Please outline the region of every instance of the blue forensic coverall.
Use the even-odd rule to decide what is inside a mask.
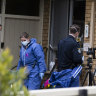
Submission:
[[[72,73],[72,70],[81,64],[82,64],[82,56],[80,50],[80,45],[79,44],[72,35],[69,35],[69,36],[62,40],[61,39],[58,45],[58,71],[62,73],[63,70],[67,75],[64,76],[64,79],[66,77],[67,78],[71,76],[71,72],[73,75],[74,73],[75,72]],[[77,75],[73,81],[71,80],[70,79],[71,82],[69,86],[67,87],[78,87],[79,85],[79,75]]]
[[[40,87],[41,81],[41,77],[40,79],[39,73],[45,73],[46,69],[46,67],[44,55],[42,46],[40,44],[36,43],[36,39],[34,38],[32,39],[30,39],[30,43],[28,45],[27,49],[22,45],[20,52],[20,58],[18,63],[17,70],[21,69],[19,68],[21,67],[25,67],[27,68],[25,72],[26,73],[28,74],[26,79],[24,80],[24,84],[28,90],[30,90],[39,89]]]
[[[78,85],[79,87],[79,84],[77,80],[78,78],[79,80],[78,76],[79,78],[82,68],[81,64],[80,66],[78,66],[73,69],[69,69],[63,70],[59,72],[53,72],[49,80],[49,84],[56,88],[62,88],[73,87]]]

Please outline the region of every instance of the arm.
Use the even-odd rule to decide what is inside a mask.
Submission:
[[[79,65],[77,64],[82,64],[82,56],[80,50],[79,44],[77,43],[78,44],[74,44],[74,47],[72,52],[73,54],[73,60],[74,64]]]
[[[37,62],[39,66],[39,71],[40,73],[44,73],[46,70],[45,58],[44,55],[42,46],[36,43],[33,45],[33,51],[35,56],[37,60]]]
[[[20,58],[18,63],[17,70],[19,70],[22,65],[21,53],[21,49],[20,51]]]
[[[22,59],[19,59],[18,66],[17,65],[17,70],[19,70],[22,64],[20,63],[22,63],[21,60]]]

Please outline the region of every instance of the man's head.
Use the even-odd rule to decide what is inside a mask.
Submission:
[[[77,25],[75,24],[71,26],[70,25],[69,34],[72,34],[76,39],[79,35],[80,31],[80,27]]]
[[[25,46],[27,46],[30,41],[29,34],[25,32],[23,32],[20,37],[22,45]]]

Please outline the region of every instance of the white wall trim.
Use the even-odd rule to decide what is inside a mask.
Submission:
[[[93,46],[94,44],[93,45],[94,39],[94,29],[95,17],[95,1],[92,1],[91,8],[91,16],[90,29],[90,48],[91,48],[95,47]]]
[[[10,18],[23,19],[27,19],[36,20],[40,20],[40,17],[38,16],[27,16],[17,15],[5,14],[0,14],[0,16],[3,16],[5,18]]]
[[[2,22],[1,20],[2,25],[1,38],[1,42],[4,42],[4,30],[5,20],[4,13],[5,15],[5,10],[6,0],[2,0],[2,7],[1,11],[2,17],[1,15]]]
[[[69,88],[65,88],[51,89],[47,89],[39,90],[35,90],[29,91],[29,96],[82,96],[78,93],[81,91],[86,90],[88,95],[89,96],[96,96],[96,86],[87,86],[83,87],[77,87]],[[24,94],[24,92],[22,91],[17,95],[23,96]],[[84,94],[84,93],[83,92],[83,94]],[[87,96],[87,95],[86,94],[86,96]]]
[[[40,12],[39,10],[40,14],[39,12],[40,16],[40,29],[41,33],[40,31],[41,35],[40,33],[41,39],[40,45],[41,44],[42,46],[42,41],[43,29],[43,21],[44,9],[44,0],[40,0]]]
[[[50,37],[51,31],[50,33],[51,29],[50,31],[51,22],[50,24],[51,20],[51,7],[52,9],[51,2],[53,1],[50,0],[50,4],[49,17],[49,23],[48,36],[48,47],[47,45],[48,49],[47,54],[47,59],[48,69],[49,67],[49,55],[50,49],[49,51],[50,47],[49,49],[50,43]]]

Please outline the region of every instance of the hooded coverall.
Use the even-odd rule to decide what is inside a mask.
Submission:
[[[24,80],[24,84],[28,90],[30,90],[39,89],[40,87],[41,81],[41,77],[40,79],[39,73],[44,73],[46,70],[46,66],[44,56],[43,49],[41,45],[37,43],[36,44],[36,39],[30,39],[30,43],[29,43],[27,48],[26,48],[22,45],[20,52],[20,58],[18,63],[17,70],[19,70],[21,66],[22,67],[26,67],[27,69],[26,68],[26,73],[28,74],[26,79]]]

